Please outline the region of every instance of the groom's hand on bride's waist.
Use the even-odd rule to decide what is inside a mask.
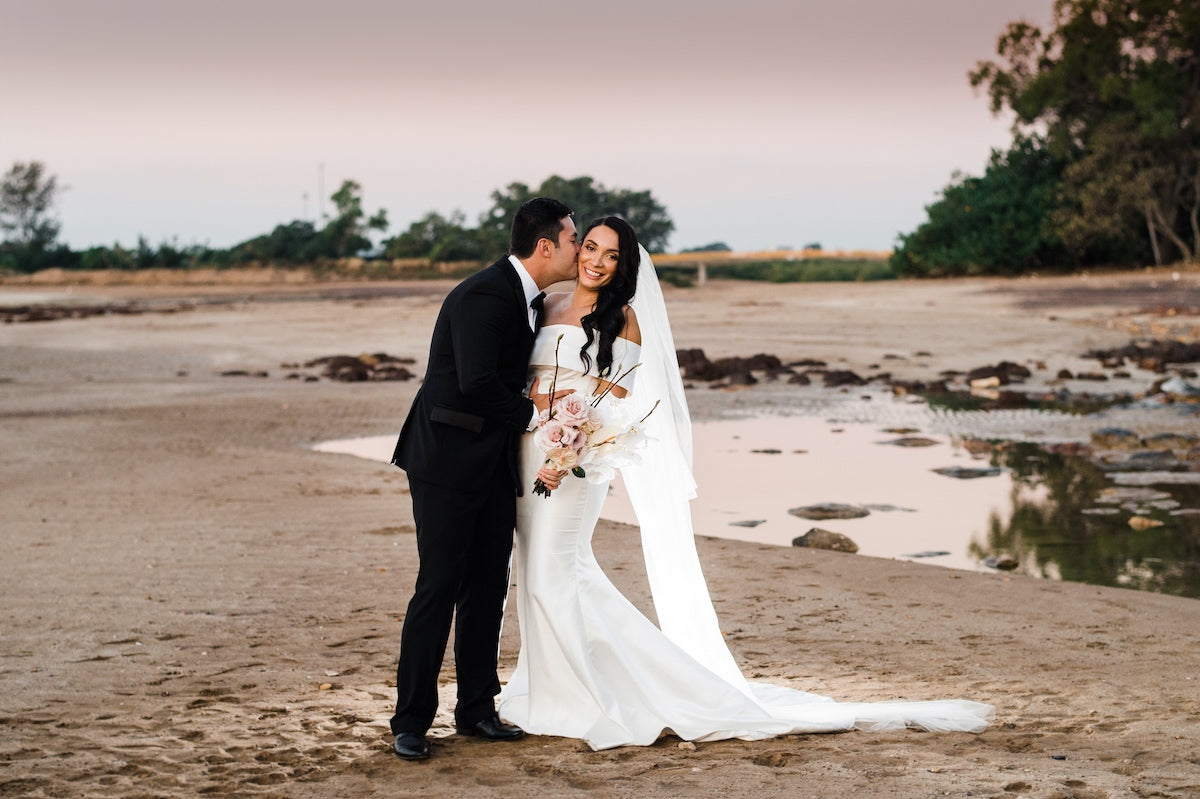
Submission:
[[[554,392],[553,395],[539,392],[539,379],[535,378],[530,388],[529,398],[534,402],[536,409],[540,412],[548,409],[552,403],[574,392],[571,390],[559,390]]]
[[[541,393],[530,395],[530,399],[534,402],[535,406],[539,412],[548,409],[552,403],[574,392],[572,391],[557,391],[552,395]]]

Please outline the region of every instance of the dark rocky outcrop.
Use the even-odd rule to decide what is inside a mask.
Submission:
[[[823,376],[823,382],[826,387],[860,386],[866,385],[867,381],[852,371],[846,370],[831,370],[825,372]]]
[[[775,379],[784,374],[793,375],[793,370],[784,366],[777,356],[761,353],[748,357],[725,357],[712,362],[701,348],[677,350],[677,358],[684,378],[711,382],[726,381],[726,385],[754,385],[760,381],[751,373],[757,372],[762,373],[769,379]]]
[[[190,303],[149,306],[130,302],[121,304],[76,305],[72,304],[44,304],[5,306],[0,306],[0,322],[9,323],[46,322],[67,319],[83,319],[95,316],[116,315],[138,315],[148,313],[160,313],[167,314],[182,310],[191,310],[194,306]]]
[[[1122,348],[1089,350],[1082,357],[1099,360],[1103,363],[1120,364],[1127,360],[1134,363],[1141,369],[1160,372],[1165,370],[1166,365],[1173,363],[1179,364],[1200,362],[1200,342],[1187,342],[1171,340],[1152,340],[1148,341],[1134,341]]]
[[[939,442],[933,439],[915,436],[908,436],[888,441],[879,442],[883,444],[906,448],[936,446]]]
[[[1141,443],[1145,448],[1153,450],[1180,450],[1189,451],[1200,443],[1200,438],[1194,435],[1178,433],[1161,433],[1144,438]]]
[[[978,367],[969,371],[966,376],[966,381],[970,384],[1007,385],[1014,382],[1021,382],[1032,375],[1030,370],[1023,366],[1009,361],[1002,361],[998,365]]]
[[[1133,450],[1141,447],[1141,438],[1132,431],[1121,428],[1103,428],[1091,433],[1091,443],[1096,449],[1107,450]]]
[[[789,514],[802,518],[813,520],[846,519],[861,518],[869,515],[870,511],[863,507],[839,503],[821,503],[789,509]]]
[[[970,467],[952,466],[933,469],[934,472],[948,477],[959,479],[975,479],[985,477],[999,476],[1002,472],[1002,469],[997,467]]]
[[[405,365],[415,364],[415,359],[392,356],[382,352],[371,354],[361,354],[357,356],[341,355],[326,356],[305,363],[304,367],[309,369],[320,368],[322,376],[342,382],[385,381],[405,381],[416,377]]]
[[[803,547],[850,553],[856,553],[859,549],[857,544],[847,536],[839,533],[818,528],[812,528],[805,534],[793,539],[792,545],[796,547]]]

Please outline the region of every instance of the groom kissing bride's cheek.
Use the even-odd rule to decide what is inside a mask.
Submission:
[[[567,207],[546,197],[523,204],[513,220],[509,255],[457,285],[445,299],[432,334],[427,373],[400,434],[392,461],[409,475],[420,566],[401,635],[393,750],[402,759],[424,759],[430,752],[426,736],[437,709],[437,682],[452,622],[455,630],[456,724],[458,734],[512,741],[527,733],[580,738],[594,749],[651,744],[667,731],[687,740],[760,739],[786,734],[865,729],[983,730],[992,716],[991,706],[966,700],[842,703],[803,690],[746,681],[723,639],[695,551],[689,504],[696,491],[691,470],[691,425],[664,299],[652,263],[630,224],[618,216],[601,217],[578,232]],[[592,553],[591,538],[615,470],[620,470],[637,514],[658,626],[645,617],[609,582]],[[515,671],[502,690],[497,673],[498,643],[511,561],[515,559],[521,647]],[[568,291],[544,295],[545,287],[573,279]]]

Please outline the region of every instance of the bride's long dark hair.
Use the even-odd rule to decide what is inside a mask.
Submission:
[[[638,241],[632,226],[622,218],[615,216],[607,216],[596,219],[589,224],[580,238],[584,241],[593,229],[602,226],[612,229],[618,236],[618,251],[617,266],[611,281],[600,289],[592,312],[582,317],[581,325],[586,335],[586,342],[579,352],[585,366],[590,372],[591,358],[587,351],[598,334],[598,349],[596,361],[599,376],[609,378],[616,377],[611,375],[613,342],[623,329],[626,323],[624,309],[635,294],[640,257]],[[625,364],[626,369],[633,364]]]

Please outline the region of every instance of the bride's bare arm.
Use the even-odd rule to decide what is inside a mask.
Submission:
[[[641,345],[641,334],[635,313],[631,306],[624,307],[625,325],[620,332],[619,336],[636,344]],[[620,385],[616,385],[611,387],[611,392],[615,397],[624,398],[628,393],[628,389]],[[606,381],[600,381],[596,393],[598,394],[609,389],[610,383]]]
[[[631,306],[626,305],[624,309],[625,321],[625,326],[622,330],[620,336],[633,342],[639,345],[642,343],[641,333],[635,312]]]

